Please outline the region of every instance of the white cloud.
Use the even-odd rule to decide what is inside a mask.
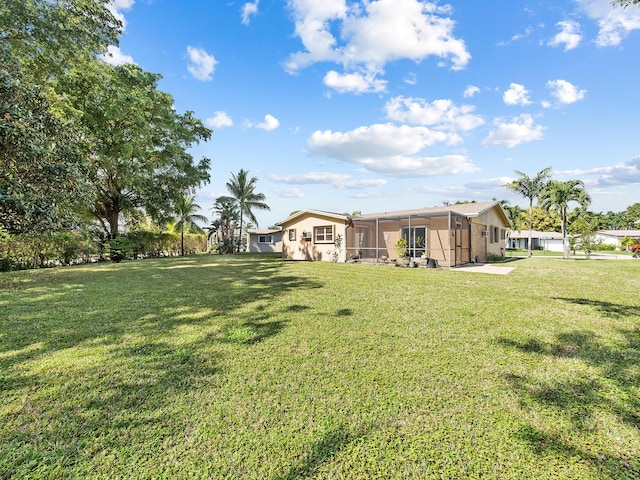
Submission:
[[[582,40],[582,36],[580,32],[580,26],[577,22],[570,20],[565,21],[561,21],[556,24],[561,30],[547,45],[555,47],[564,45],[564,51],[568,51],[577,48]]]
[[[382,92],[386,91],[387,82],[383,80],[378,79],[375,72],[368,72],[363,75],[362,73],[353,73],[341,74],[332,70],[327,73],[324,78],[324,84],[340,93],[353,93],[357,94]]]
[[[476,107],[468,105],[457,106],[449,99],[438,99],[430,103],[423,99],[398,96],[389,100],[385,106],[387,118],[395,121],[420,125],[435,126],[440,129],[449,129],[455,131],[469,131],[485,123],[480,116],[472,114]]]
[[[259,0],[255,0],[254,2],[245,3],[242,8],[242,18],[241,23],[244,25],[249,25],[251,17],[257,15],[258,11]]]
[[[110,12],[122,25],[122,31],[124,32],[126,25],[126,20],[123,11],[129,11],[133,6],[136,0],[113,0],[105,6]],[[100,56],[106,63],[113,65],[120,65],[128,63],[136,64],[131,56],[123,54],[118,46],[113,45],[108,47],[107,52]]]
[[[529,27],[526,28],[524,33],[519,33],[514,35],[511,39],[513,41],[517,41],[524,38],[529,37],[533,32],[533,28],[529,26]]]
[[[621,162],[611,166],[601,167],[583,170],[563,171],[557,172],[557,175],[573,177],[578,176],[596,176],[597,178],[593,185],[600,187],[605,187],[621,185],[633,185],[640,184],[640,156],[625,162]]]
[[[268,131],[272,131],[278,128],[280,124],[279,120],[275,117],[269,114],[266,114],[263,122],[259,123],[248,122],[247,121],[245,125],[249,128],[255,128],[262,129]]]
[[[596,44],[603,47],[619,45],[624,37],[631,31],[640,29],[640,10],[632,5],[630,8],[612,7],[610,0],[577,0],[588,17],[597,22],[599,28],[599,32],[596,40]]]
[[[114,17],[122,23],[123,32],[126,26],[126,20],[123,11],[129,11],[133,6],[136,0],[113,0],[105,6],[111,13]]]
[[[362,180],[352,180],[345,182],[344,187],[350,189],[370,189],[382,186],[388,184],[387,180],[383,179],[366,179]]]
[[[274,192],[278,195],[283,198],[304,198],[304,193],[302,192],[297,188],[293,187],[294,188],[279,189],[275,189]]]
[[[112,46],[114,45],[108,47],[107,52],[100,57],[107,63],[114,66],[121,65],[129,63],[132,64],[136,63],[130,55],[123,54],[118,46]]]
[[[226,112],[222,111],[215,111],[213,117],[207,118],[205,122],[209,127],[215,128],[230,127],[234,125],[234,123],[232,119]]]
[[[547,87],[552,90],[551,95],[561,104],[571,104],[583,99],[586,93],[584,89],[581,90],[566,80],[558,79],[547,82]]]
[[[370,179],[354,180],[351,174],[342,174],[327,172],[311,172],[299,174],[272,174],[267,176],[272,182],[301,185],[317,184],[326,185],[332,185],[337,188],[356,189],[370,189],[388,184],[385,179]]]
[[[503,96],[503,100],[506,105],[528,105],[532,103],[529,98],[529,92],[523,85],[515,83],[511,83],[509,89],[504,92]]]
[[[409,85],[416,85],[417,83],[417,75],[414,73],[410,73],[404,78],[404,82]]]
[[[482,142],[483,146],[503,146],[511,148],[519,144],[542,139],[544,127],[540,125],[536,125],[531,115],[524,114],[514,118],[508,122],[501,119],[496,119],[495,124],[498,127],[487,136]]]
[[[432,176],[448,174],[469,173],[479,169],[463,155],[448,155],[441,157],[426,157],[418,155],[422,150],[439,142],[449,142],[458,141],[458,137],[444,132],[434,131],[422,126],[413,127],[405,125],[399,126],[391,124],[377,124],[366,127],[361,127],[348,132],[315,131],[308,141],[308,148],[313,155],[324,156],[361,165],[368,171],[394,176],[409,177]]]
[[[472,85],[468,85],[465,90],[463,94],[464,98],[471,98],[477,94],[480,93],[480,88],[476,86]]]
[[[308,172],[310,173],[292,174],[272,174],[268,175],[269,179],[275,182],[281,183],[301,185],[312,184],[341,184],[352,178],[352,176],[348,174],[341,174],[326,172]]]
[[[345,0],[326,0],[321,2],[310,0],[289,0],[288,5],[293,12],[296,34],[302,41],[305,50],[291,54],[285,65],[286,70],[293,73],[316,62],[330,61],[344,65],[346,70],[373,72],[380,71],[387,62],[399,59],[409,59],[418,62],[430,56],[450,60],[453,69],[463,69],[471,58],[463,41],[452,35],[455,23],[450,17],[451,9],[447,6],[439,6],[435,3],[418,0],[383,0],[350,2],[349,6]]]
[[[204,49],[188,46],[187,51],[190,63],[188,66],[188,70],[194,78],[203,81],[211,81],[217,62],[212,54],[207,53]]]

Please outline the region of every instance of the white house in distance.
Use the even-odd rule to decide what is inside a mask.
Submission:
[[[278,229],[247,229],[247,238],[248,252],[253,253],[278,253],[282,252],[282,238],[283,232]]]
[[[599,230],[595,235],[596,241],[601,240],[603,245],[613,245],[620,250],[622,248],[620,242],[623,238],[628,237],[635,239],[640,239],[640,230]]]
[[[531,246],[532,250],[541,250],[553,252],[563,252],[563,241],[562,234],[557,232],[544,232],[532,230],[531,233]],[[529,230],[524,230],[522,231],[512,231],[508,233],[507,244],[507,248],[514,249],[528,250],[529,234]]]

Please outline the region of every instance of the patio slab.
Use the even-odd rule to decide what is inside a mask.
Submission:
[[[455,271],[460,271],[469,272],[490,274],[499,275],[506,275],[512,271],[517,267],[505,266],[498,266],[491,264],[472,264],[453,268],[450,270]]]

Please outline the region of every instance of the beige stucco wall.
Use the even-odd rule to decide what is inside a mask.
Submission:
[[[283,245],[282,240],[282,231],[277,233],[271,234],[273,238],[273,243],[259,243],[259,237],[262,235],[254,234],[252,233],[249,237],[249,242],[248,251],[251,253],[271,253],[282,252]]]
[[[478,217],[471,219],[472,225],[472,256],[480,262],[486,262],[490,254],[498,256],[504,256],[506,231],[508,227],[498,209],[500,207],[496,206]],[[495,239],[494,230],[497,226],[498,230],[498,237]],[[483,237],[482,231],[488,231],[487,237]]]
[[[281,225],[283,229],[282,251],[284,258],[295,260],[328,261],[332,261],[335,248],[335,239],[340,235],[343,240],[342,245],[338,257],[338,262],[344,262],[346,259],[346,246],[345,242],[346,234],[346,230],[345,221],[328,216],[323,216],[312,213],[305,213]],[[328,242],[316,242],[314,228],[322,226],[331,226],[333,229],[333,235],[334,241]],[[289,240],[289,231],[295,228],[295,240]],[[303,239],[302,236],[304,231],[311,232],[311,239]]]

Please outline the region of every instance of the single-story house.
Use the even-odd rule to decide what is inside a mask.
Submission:
[[[369,214],[349,215],[311,210],[300,210],[279,224],[283,230],[283,257],[291,259],[312,260],[331,260],[344,261],[351,259],[374,262],[398,259],[401,255],[396,246],[402,238],[406,242],[405,255],[411,258],[428,258],[437,261],[440,266],[449,267],[477,261],[485,262],[492,256],[504,256],[506,234],[510,224],[507,216],[499,202],[490,201],[429,208]]]
[[[542,250],[554,252],[563,252],[563,241],[562,234],[557,232],[544,232],[533,230],[531,232],[531,246],[532,250]],[[507,248],[528,250],[529,234],[529,230],[524,230],[520,231],[512,231],[508,233],[507,244]]]
[[[282,238],[283,232],[278,229],[247,229],[247,239],[248,251],[251,253],[278,253],[282,252]]]
[[[618,248],[622,248],[620,243],[623,238],[628,237],[635,239],[640,239],[640,230],[600,230],[596,232],[595,237],[596,241],[601,240],[603,245],[614,245]]]
[[[279,223],[283,233],[282,238],[282,248],[283,258],[295,260],[336,260],[342,262],[346,261],[346,251],[344,247],[344,240],[346,236],[346,230],[349,223],[349,216],[341,214],[316,210],[302,210],[294,213],[286,219]]]

